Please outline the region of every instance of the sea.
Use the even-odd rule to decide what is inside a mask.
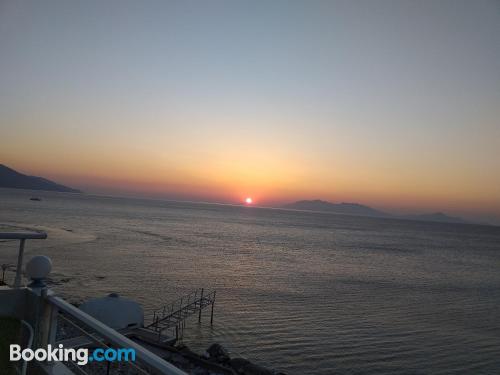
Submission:
[[[325,213],[201,203],[195,203],[0,189],[0,229],[33,228],[48,231],[47,240],[29,240],[26,245],[26,259],[39,253],[52,258],[51,288],[71,302],[79,303],[90,298],[101,297],[113,292],[141,303],[148,317],[154,310],[198,288],[217,290],[213,325],[210,325],[210,310],[204,311],[200,324],[196,316],[187,322],[183,343],[202,354],[211,343],[220,343],[234,356],[241,356],[264,366],[291,374],[500,374],[500,227],[482,225],[454,224],[350,216]],[[0,263],[16,263],[17,243],[6,241],[0,243]],[[42,201],[29,200],[35,196]]]

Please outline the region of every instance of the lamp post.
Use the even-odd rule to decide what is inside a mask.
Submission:
[[[55,339],[57,327],[57,308],[48,302],[47,297],[50,292],[46,286],[45,281],[49,274],[52,268],[52,262],[47,256],[37,255],[30,259],[26,265],[26,276],[33,281],[28,286],[36,297],[35,301],[34,339],[34,346],[40,348],[55,343]]]

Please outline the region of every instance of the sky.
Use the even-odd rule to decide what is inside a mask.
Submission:
[[[25,173],[44,176],[91,193],[130,195],[236,203],[250,196],[258,205],[274,205],[301,199],[359,202],[394,212],[441,211],[500,222],[500,2],[495,0],[461,1],[409,1],[399,0],[319,1],[18,1],[0,0],[0,162]]]

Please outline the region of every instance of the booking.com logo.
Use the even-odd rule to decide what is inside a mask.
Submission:
[[[129,348],[121,348],[117,349],[111,348],[97,348],[89,355],[89,349],[83,348],[76,349],[70,348],[64,348],[60,343],[59,346],[54,348],[49,344],[47,349],[39,348],[34,350],[27,348],[22,350],[20,345],[10,345],[10,361],[18,361],[23,360],[28,362],[33,360],[40,361],[47,361],[66,362],[71,361],[81,366],[85,365],[89,362],[122,362],[135,361],[136,357],[135,349]]]

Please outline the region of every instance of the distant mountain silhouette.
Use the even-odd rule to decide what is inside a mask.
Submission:
[[[457,217],[449,216],[441,212],[438,212],[429,214],[411,215],[406,215],[402,218],[413,220],[430,221],[438,222],[459,223],[466,223],[468,222],[462,219],[463,218]]]
[[[283,206],[283,208],[301,210],[334,212],[335,213],[352,215],[365,216],[390,217],[390,215],[381,211],[379,211],[370,207],[355,203],[340,203],[338,204],[320,200],[303,200]]]
[[[4,165],[0,164],[0,187],[5,188],[39,190],[52,191],[64,192],[81,193],[81,191],[67,187],[41,177],[24,175]]]
[[[329,212],[341,214],[360,216],[382,217],[386,218],[403,219],[425,221],[457,223],[469,223],[461,218],[449,216],[441,212],[439,212],[428,214],[402,215],[393,215],[371,208],[371,207],[355,203],[340,203],[338,204],[320,200],[303,200],[282,206],[282,208],[300,210]]]

